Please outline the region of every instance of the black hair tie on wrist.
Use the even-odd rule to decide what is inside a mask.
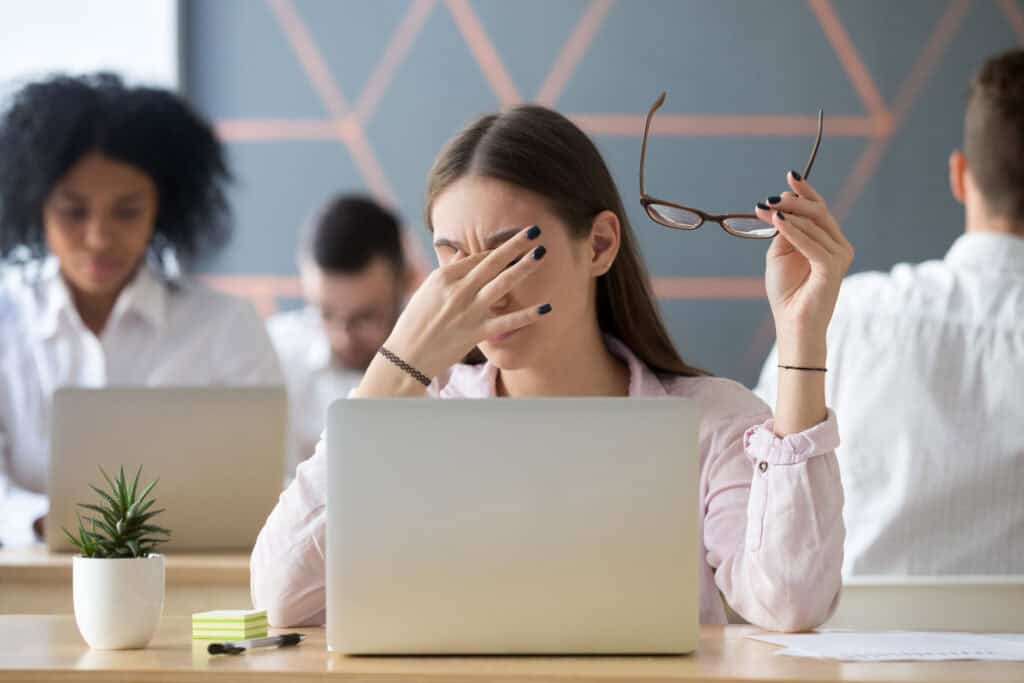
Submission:
[[[798,366],[793,366],[789,365],[779,364],[778,367],[783,369],[792,370],[812,372],[820,372],[824,373],[827,372],[827,368],[810,367]]]
[[[392,363],[411,376],[424,386],[429,387],[431,384],[431,379],[414,367],[409,364],[397,355],[383,346],[379,349],[379,353]]]

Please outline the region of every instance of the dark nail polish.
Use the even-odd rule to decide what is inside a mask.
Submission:
[[[552,308],[551,304],[545,304],[538,307],[538,311],[541,315],[545,315],[551,312]]]
[[[772,196],[767,199],[768,204],[777,204],[781,202],[781,197],[779,196]]]
[[[803,178],[802,178],[801,174],[794,170],[790,170],[790,173],[793,178],[797,181],[802,181]]]
[[[546,250],[545,246],[541,245],[536,248],[533,253],[533,257],[535,260],[539,260],[543,258],[546,254]]]
[[[776,212],[779,219],[784,221],[785,220],[785,216],[782,211],[778,211]]]
[[[540,236],[541,230],[539,226],[535,225],[528,229],[527,234],[527,239],[533,240]]]
[[[770,207],[766,204],[759,201],[756,205],[758,209],[760,209],[764,211],[769,211]]]

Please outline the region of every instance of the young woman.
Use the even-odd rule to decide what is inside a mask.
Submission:
[[[838,599],[843,540],[841,483],[833,450],[838,441],[835,417],[825,408],[823,373],[804,370],[785,371],[780,380],[776,415],[738,383],[706,376],[681,360],[660,320],[618,191],[595,145],[565,117],[540,107],[526,106],[482,118],[457,135],[440,154],[431,172],[426,213],[440,264],[411,299],[380,354],[374,359],[354,396],[517,397],[540,396],[684,396],[697,401],[701,411],[703,538],[707,557],[701,580],[701,622],[725,623],[723,599],[746,620],[768,629],[797,630],[815,627],[826,620]],[[780,230],[768,253],[766,282],[784,365],[824,368],[826,327],[853,252],[819,194],[794,171],[787,178],[791,191],[758,205],[757,215]],[[284,494],[259,537],[252,559],[252,595],[275,625],[321,623],[324,618],[324,559],[326,458],[321,445]],[[476,346],[487,360],[479,365],[457,364]]]
[[[0,288],[0,519],[9,538],[20,536],[44,511],[51,395],[60,386],[281,383],[276,357],[259,317],[249,304],[210,291],[177,272],[212,254],[230,236],[224,188],[229,176],[222,149],[210,127],[172,92],[124,86],[115,76],[101,75],[79,78],[60,77],[24,86],[0,121],[0,256],[19,263],[6,269]]]

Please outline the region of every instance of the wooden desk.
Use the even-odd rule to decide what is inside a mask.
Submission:
[[[171,554],[166,557],[166,579],[165,616],[189,616],[195,612],[212,609],[251,608],[249,588],[249,556],[241,554],[231,555]],[[67,614],[73,611],[72,588],[72,554],[50,554],[43,544],[24,548],[0,548],[0,614]]]
[[[324,679],[386,682],[435,680],[482,681],[502,680],[583,683],[587,681],[710,681],[727,682],[760,681],[898,683],[924,681],[943,683],[1018,683],[1024,679],[1024,665],[986,662],[920,663],[843,663],[774,656],[775,646],[744,638],[757,630],[751,627],[704,627],[698,653],[685,657],[536,658],[532,657],[410,658],[350,658],[326,652],[324,630],[306,628],[307,640],[296,648],[256,650],[236,657],[206,655],[205,643],[190,641],[190,621],[185,618],[164,618],[158,635],[147,650],[111,652],[89,650],[79,636],[72,616],[18,616],[0,616],[0,681],[223,681],[262,682]]]

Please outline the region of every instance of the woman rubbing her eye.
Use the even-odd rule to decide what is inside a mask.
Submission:
[[[700,431],[703,563],[701,578],[701,622],[726,623],[724,600],[741,616],[764,629],[795,630],[812,628],[826,621],[838,600],[843,541],[842,492],[834,451],[839,438],[835,418],[825,407],[823,373],[793,370],[781,381],[776,415],[739,383],[707,376],[681,359],[660,317],[618,190],[595,145],[567,118],[541,107],[524,106],[481,118],[459,133],[441,152],[430,173],[426,215],[440,264],[414,295],[354,395],[360,397],[678,396],[696,400],[703,418]],[[780,345],[788,365],[823,368],[826,330],[852,251],[820,195],[796,174],[789,174],[784,214],[764,215],[781,232],[770,248],[766,279]],[[261,533],[252,557],[252,590],[257,607],[266,608],[275,626],[324,622],[324,572],[326,455],[322,447],[302,466]],[[476,347],[487,361],[475,366],[458,362]]]

